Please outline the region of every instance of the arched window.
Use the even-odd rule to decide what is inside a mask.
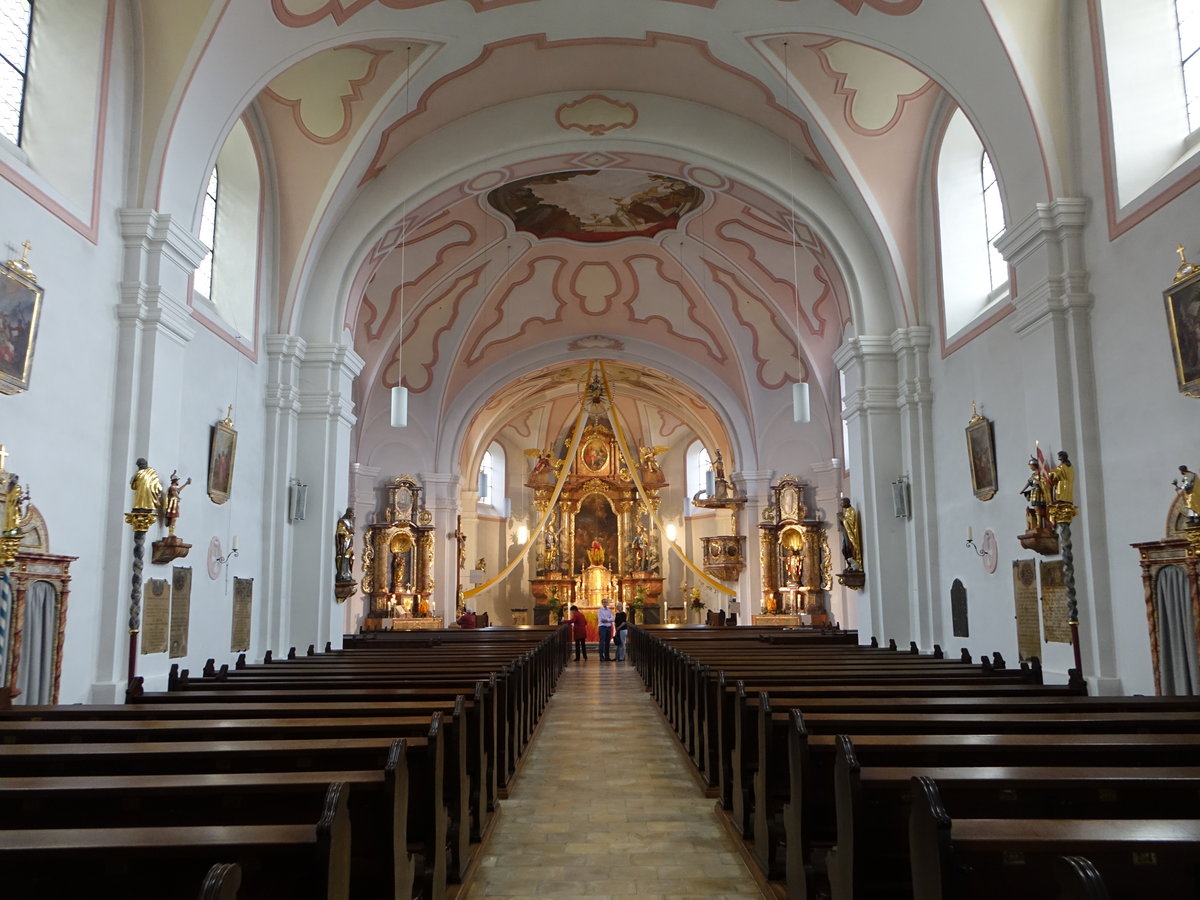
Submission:
[[[32,0],[0,0],[0,134],[15,144],[20,145],[32,25]]]
[[[1193,132],[1200,128],[1200,0],[1175,0],[1176,25],[1179,39],[1181,68],[1184,86],[1185,99],[1189,129]]]
[[[1000,187],[988,155],[977,133],[963,112],[957,109],[948,124],[939,149],[936,167],[937,209],[943,327],[946,339],[963,330],[991,305],[1007,296],[1008,288],[1007,266],[993,244],[1005,227]]]
[[[505,495],[506,460],[504,450],[498,442],[492,442],[483,455],[478,474],[479,504],[489,506],[502,515],[507,515]]]
[[[1117,204],[1122,207],[1147,198],[1158,182],[1185,165],[1191,166],[1200,143],[1200,21],[1200,0],[1098,0],[1104,80],[1100,84],[1110,116]]]
[[[697,492],[704,490],[710,493],[714,491],[714,478],[711,466],[711,458],[708,451],[701,441],[697,440],[688,446],[686,454],[686,474],[687,488],[686,509],[690,514],[694,509],[691,505],[691,499]]]
[[[198,238],[212,251],[196,270],[193,281],[193,305],[204,318],[226,333],[232,333],[244,343],[252,344],[257,328],[257,302],[262,213],[262,180],[253,141],[244,121],[239,119],[226,138],[209,179],[203,200]]]
[[[196,270],[194,278],[194,290],[209,300],[213,301],[212,290],[212,275],[216,244],[216,222],[219,185],[218,170],[214,167],[207,186],[203,206],[199,236],[200,240],[210,251]]]

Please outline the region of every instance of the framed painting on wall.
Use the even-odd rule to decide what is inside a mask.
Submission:
[[[976,412],[973,405],[973,414],[966,428],[966,437],[974,495],[981,501],[990,500],[997,491],[997,480],[993,428],[993,423]]]
[[[226,417],[212,426],[208,473],[208,494],[214,503],[222,504],[228,501],[231,495],[232,479],[236,448],[237,436],[231,418],[232,406]]]
[[[22,259],[9,261],[0,266],[0,393],[15,394],[28,389],[44,289],[36,284],[33,273]]]
[[[1179,391],[1187,396],[1200,397],[1200,272],[1196,272],[1172,285],[1164,294],[1169,333]]]

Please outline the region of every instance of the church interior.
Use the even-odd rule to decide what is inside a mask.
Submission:
[[[120,703],[132,673],[163,689],[172,670],[342,643],[344,634],[447,627],[468,607],[493,625],[546,625],[573,602],[594,619],[604,596],[651,625],[721,620],[857,630],[860,639],[1040,661],[1049,682],[1078,667],[1092,694],[1195,693],[1197,685],[1199,355],[1200,6],[1193,0],[769,0],[259,0],[255,1],[2,0],[0,22],[0,389],[7,621],[4,673],[17,702]]]

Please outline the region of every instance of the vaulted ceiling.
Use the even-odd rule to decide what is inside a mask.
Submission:
[[[596,356],[623,363],[630,414],[647,444],[667,441],[681,426],[713,443],[745,450],[790,422],[790,385],[799,378],[812,384],[816,414],[804,443],[819,459],[840,455],[837,376],[831,356],[849,332],[881,333],[930,320],[929,215],[920,204],[937,131],[959,105],[982,122],[991,103],[1024,110],[1022,84],[1004,40],[1016,41],[1008,13],[1025,6],[1014,0],[611,0],[599,4],[560,0],[259,0],[213,1],[203,16],[199,5],[140,3],[141,27],[148,43],[141,184],[147,199],[164,204],[173,171],[202,184],[219,148],[187,145],[206,119],[214,135],[245,114],[270,174],[275,284],[265,298],[277,329],[333,339],[348,331],[366,364],[359,385],[360,447],[385,418],[387,388],[404,382],[420,420],[441,423],[426,434],[430,464],[469,465],[497,434],[540,447],[561,427],[581,363]],[[1011,146],[1039,147],[1031,111],[1023,110],[1019,127],[983,138],[996,156]],[[1038,158],[1031,167],[1044,190],[1051,165]],[[970,33],[970,54],[944,37]]]

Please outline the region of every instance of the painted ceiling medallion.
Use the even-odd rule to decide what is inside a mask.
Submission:
[[[602,335],[590,335],[571,341],[568,345],[568,349],[572,351],[595,350],[599,349],[620,351],[624,349],[624,343],[614,338]]]
[[[555,117],[559,126],[565,130],[576,128],[590,135],[599,136],[618,128],[632,128],[638,117],[638,111],[634,105],[617,101],[599,94],[591,94],[578,100],[559,106]]]
[[[884,14],[896,16],[903,16],[914,12],[921,4],[923,0],[837,0],[837,2],[853,14],[858,15],[864,5],[868,6]]]
[[[704,192],[692,184],[667,176],[622,170],[589,170],[544,174],[509,183],[488,193],[488,201],[496,210],[509,217],[518,231],[526,232],[543,239],[564,239],[588,243],[600,243],[631,237],[649,237],[665,230],[676,228],[683,216],[699,207],[704,199]]]

